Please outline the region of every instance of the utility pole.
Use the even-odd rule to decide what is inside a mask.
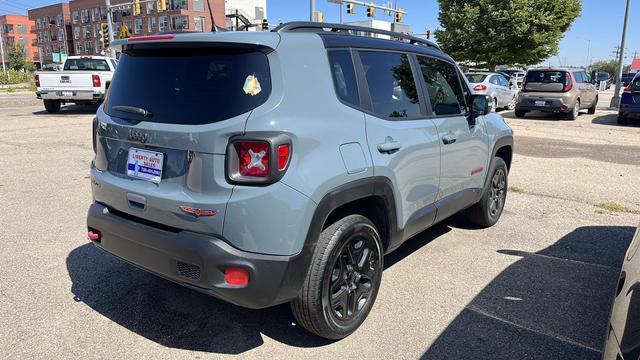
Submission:
[[[628,23],[628,17],[630,10],[630,0],[627,0],[623,26],[622,37],[620,47],[620,52],[618,60],[618,67],[616,77],[616,85],[614,95],[610,103],[610,108],[618,108],[620,104],[620,96],[621,82],[620,80],[622,76],[623,69],[624,51],[626,39],[626,34]]]
[[[315,5],[315,0],[310,0],[310,16],[309,21],[313,22],[314,21]]]
[[[112,17],[111,4],[110,0],[105,0],[105,2],[107,10],[107,21],[109,37],[109,46],[111,54],[111,57],[116,57],[115,49],[110,45],[114,42],[113,30]]]
[[[2,64],[2,68],[4,73],[6,73],[5,59],[4,54],[4,48],[2,32],[2,26],[0,26],[0,49]]]
[[[344,4],[341,0],[340,5],[340,24],[343,24],[343,6]]]
[[[590,55],[590,48],[591,40],[589,39],[587,39],[588,45],[587,57],[586,62],[586,69],[588,73],[591,70],[589,69],[590,65],[589,61]]]

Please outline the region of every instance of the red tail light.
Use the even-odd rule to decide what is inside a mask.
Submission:
[[[482,91],[487,90],[488,87],[485,85],[483,84],[479,84],[474,87],[474,91]]]
[[[278,170],[280,171],[284,170],[287,166],[289,161],[290,155],[290,147],[287,143],[286,145],[282,145],[278,146]]]
[[[632,93],[632,87],[631,83],[624,89],[624,93]]]
[[[565,85],[564,90],[566,92],[571,90],[573,85],[573,81],[572,76],[570,72],[568,72],[566,73],[567,79],[567,84]]]
[[[226,161],[226,173],[227,181],[233,184],[254,185],[266,185],[274,183],[278,181],[283,177],[290,162],[292,151],[290,138],[286,134],[276,133],[256,133],[256,136],[250,134],[244,136],[232,138],[227,148]]]
[[[100,87],[101,85],[101,81],[99,75],[94,74],[92,77],[93,87]]]
[[[87,234],[88,238],[92,241],[100,242],[101,240],[101,234],[98,230],[90,229],[89,229]]]
[[[229,267],[225,269],[225,282],[230,285],[235,286],[244,286],[248,285],[249,279],[249,273],[246,269],[235,267]]]
[[[40,83],[39,76],[37,73],[35,76],[35,85],[36,87],[40,87]]]

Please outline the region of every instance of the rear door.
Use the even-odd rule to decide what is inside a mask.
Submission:
[[[445,90],[445,97],[440,99],[428,94],[433,112],[433,120],[437,128],[440,139],[441,155],[440,190],[437,196],[438,204],[438,219],[444,218],[460,210],[476,191],[483,187],[485,175],[488,169],[488,145],[484,129],[484,121],[482,117],[476,119],[475,123],[468,120],[468,110],[465,98],[469,91],[459,77],[459,71],[455,65],[440,59],[423,56],[418,56],[418,61],[425,83],[436,83]]]
[[[416,85],[417,68],[411,56],[404,53],[360,50],[356,59],[366,96],[366,128],[368,143],[374,166],[374,175],[388,177],[394,185],[397,209],[400,217],[400,226],[405,229],[405,238],[413,235],[432,224],[435,216],[435,201],[439,188],[440,166],[440,150],[438,133],[434,122],[428,118],[426,104],[421,99],[422,89]]]
[[[271,78],[267,55],[261,51],[241,48],[228,49],[185,46],[181,48],[151,48],[125,51],[120,58],[106,101],[98,113],[95,167],[100,171],[93,185],[94,199],[118,211],[172,227],[210,234],[221,234],[225,208],[233,188],[225,179],[225,153],[229,138],[234,135],[242,134],[250,111],[266,102],[271,92]],[[216,216],[198,217],[197,209]]]

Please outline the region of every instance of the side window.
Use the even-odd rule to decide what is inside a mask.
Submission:
[[[573,72],[573,76],[574,78],[577,83],[583,83],[585,82],[582,76],[582,72]]]
[[[363,65],[373,107],[373,112],[379,116],[387,118],[398,118],[417,117],[421,115],[420,105],[415,80],[413,76],[408,56],[406,54],[368,51],[360,51],[359,55]]]
[[[640,76],[636,76],[634,80],[632,80],[631,87],[631,91],[634,92],[640,92]]]
[[[340,99],[359,108],[360,103],[356,77],[350,50],[333,50],[329,52],[329,60],[336,93]]]
[[[433,58],[419,56],[418,59],[420,66],[426,85],[433,111],[435,115],[446,115],[461,114],[465,112],[466,108],[463,91],[458,76],[456,67],[452,64]]]
[[[591,83],[591,78],[589,74],[583,71],[582,73],[583,79],[584,77],[584,82],[589,83]]]
[[[505,87],[509,87],[509,85],[508,81],[505,77],[500,75],[499,77],[500,83],[501,85]]]
[[[498,75],[492,75],[490,79],[490,83],[494,84],[495,85],[500,85],[500,81],[499,80]]]

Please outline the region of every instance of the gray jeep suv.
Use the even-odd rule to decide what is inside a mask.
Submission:
[[[506,199],[508,170],[512,159],[513,133],[500,116],[489,112],[490,100],[484,95],[473,95],[454,60],[428,41],[396,33],[335,24],[288,23],[270,32],[234,32],[167,34],[118,40],[122,55],[104,104],[98,110],[92,127],[95,158],[90,166],[93,201],[88,212],[88,236],[97,247],[156,275],[244,307],[262,308],[289,301],[298,324],[320,336],[333,339],[345,338],[362,324],[374,303],[381,281],[384,256],[423,230],[463,210],[474,223],[489,227],[498,221]],[[429,93],[430,88],[443,89],[439,96]],[[375,32],[386,39],[361,35]]]

